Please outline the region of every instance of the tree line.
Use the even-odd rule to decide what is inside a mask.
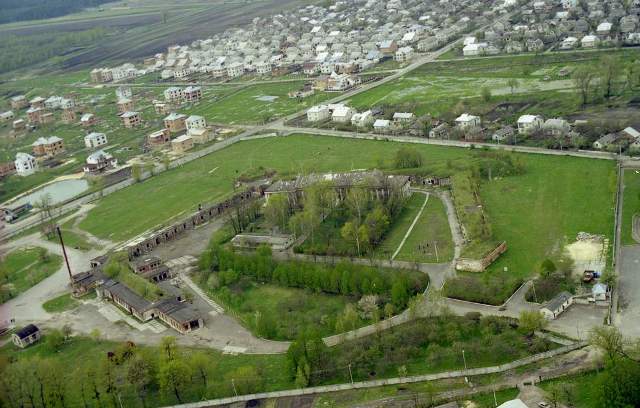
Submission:
[[[87,339],[70,337],[70,329],[48,331],[43,338],[43,344],[34,345],[40,350],[29,357],[3,357],[0,361],[0,406],[15,407],[90,407],[157,406],[233,395],[234,391],[240,394],[254,393],[266,387],[260,364],[233,367],[220,367],[217,354],[205,351],[178,348],[174,337],[164,337],[157,347],[139,347],[130,341],[116,344],[99,341],[100,333],[94,333],[94,347],[86,347]],[[75,353],[62,357],[67,347],[85,351],[77,361],[68,361]]]
[[[274,261],[269,247],[261,247],[253,254],[241,254],[213,245],[200,256],[200,282],[208,282],[210,275],[215,272],[219,280],[219,284],[224,286],[232,284],[245,277],[261,283],[270,283],[287,287],[303,288],[324,293],[358,297],[365,295],[377,295],[394,305],[397,310],[403,310],[413,295],[424,291],[428,282],[428,275],[415,271],[393,270],[379,269],[345,262],[332,265],[293,261],[281,262]]]

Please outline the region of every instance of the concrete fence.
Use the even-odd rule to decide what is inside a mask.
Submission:
[[[505,364],[496,366],[453,371],[432,374],[384,379],[305,388],[243,395],[185,404],[174,406],[188,408],[200,408],[239,403],[254,400],[299,396],[358,389],[362,389],[393,385],[397,385],[440,380],[499,373],[507,371],[579,349],[586,346],[587,342],[579,342],[521,359]]]

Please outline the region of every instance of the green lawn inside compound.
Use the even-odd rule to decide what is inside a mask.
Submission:
[[[242,283],[232,286],[229,291],[226,287],[209,291],[213,296],[219,300],[253,332],[259,336],[274,340],[293,340],[306,328],[312,327],[323,337],[337,334],[336,327],[337,315],[342,314],[347,304],[351,303],[355,304],[356,300],[345,296],[317,293],[307,289],[284,287],[271,284],[258,284],[251,282]],[[358,318],[358,326],[367,325],[367,321]],[[262,324],[257,321],[263,319]]]
[[[45,311],[51,313],[57,313],[65,311],[74,309],[79,304],[71,295],[67,293],[47,301],[42,305]]]
[[[317,92],[313,95],[301,100],[288,97],[288,93],[302,88],[304,81],[290,81],[292,82],[269,83],[251,85],[227,92],[219,98],[212,101],[204,100],[186,113],[201,115],[205,117],[207,121],[214,123],[237,124],[260,124],[306,109],[336,95],[324,92]]]
[[[623,171],[623,183],[624,187],[623,192],[623,201],[621,233],[621,245],[632,245],[637,243],[633,238],[632,232],[633,228],[633,219],[636,214],[640,215],[640,173],[636,170],[628,169]]]
[[[6,273],[6,280],[0,283],[2,290],[0,293],[2,302],[15,297],[51,275],[59,269],[62,264],[62,257],[47,252],[46,259],[41,259],[40,253],[42,249],[34,247],[26,247],[28,248],[17,249],[10,252],[0,261],[0,265]]]
[[[260,167],[276,169],[279,178],[306,172],[325,172],[380,168],[381,161],[390,167],[391,159],[402,144],[393,142],[354,140],[321,136],[295,135],[291,136],[244,141],[133,186],[104,197],[80,224],[81,228],[99,237],[117,241],[131,238],[153,227],[168,223],[170,219],[190,214],[201,203],[214,202],[233,194],[233,179],[247,169]],[[488,271],[475,277],[481,284],[498,280],[506,289],[498,296],[505,299],[510,295],[509,280],[531,277],[540,262],[560,245],[573,240],[579,231],[605,235],[611,240],[613,228],[613,210],[616,180],[615,164],[611,161],[566,157],[511,153],[519,156],[527,169],[523,175],[498,178],[481,183],[480,194],[496,240],[507,240],[508,250]],[[458,166],[473,162],[476,156],[473,150],[424,145],[414,145],[423,154],[425,164],[419,171],[428,174],[451,174]]]
[[[396,220],[391,226],[384,239],[376,249],[376,256],[385,259],[390,259],[397,249],[413,221],[418,214],[425,199],[425,195],[420,193],[413,193],[407,201],[401,212],[398,216]]]
[[[445,207],[442,201],[436,195],[431,195],[423,211],[396,258],[398,260],[425,263],[439,263],[448,262],[453,259],[454,251],[454,246]]]

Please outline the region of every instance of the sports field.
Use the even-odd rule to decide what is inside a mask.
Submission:
[[[393,142],[353,140],[320,136],[297,136],[263,139],[242,142],[104,198],[79,226],[97,236],[118,241],[133,237],[172,218],[193,212],[199,203],[216,201],[233,193],[233,179],[244,170],[261,167],[277,169],[279,177],[313,171],[322,172],[379,167],[380,163],[389,163],[401,145]],[[509,249],[487,273],[477,276],[482,282],[529,277],[549,252],[566,242],[574,239],[579,231],[602,234],[610,238],[613,230],[613,208],[615,185],[615,165],[610,161],[526,154],[520,155],[527,170],[523,175],[494,179],[481,185],[481,194],[496,239],[507,240]],[[476,153],[465,149],[419,145],[415,148],[424,154],[425,164],[421,171],[435,174],[476,160]]]
[[[633,228],[633,219],[636,214],[640,215],[640,171],[632,169],[626,169],[623,174],[623,206],[621,226],[621,235],[620,239],[622,245],[631,245],[639,243],[633,238],[632,232]]]

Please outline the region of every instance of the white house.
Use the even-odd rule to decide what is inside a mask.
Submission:
[[[263,61],[256,64],[256,70],[257,74],[263,75],[268,74],[272,72],[272,66],[271,62],[267,61]]]
[[[182,97],[182,89],[178,87],[170,87],[164,91],[164,97],[167,102],[170,102],[180,100]]]
[[[579,40],[575,37],[570,37],[572,36],[565,38],[562,42],[560,46],[560,49],[567,50],[575,48]]]
[[[413,113],[409,112],[395,112],[393,116],[393,122],[396,123],[409,123],[413,121],[415,117]]]
[[[529,134],[535,131],[540,129],[544,121],[542,117],[538,115],[532,115],[528,114],[520,116],[517,122],[518,133],[523,134]]]
[[[95,148],[103,145],[107,143],[107,138],[106,134],[97,132],[92,132],[84,137],[85,146],[88,148]]]
[[[413,56],[414,52],[413,48],[409,46],[405,46],[398,49],[395,53],[394,59],[398,62],[403,62],[411,60]]]
[[[542,127],[545,132],[553,136],[563,136],[569,133],[571,129],[569,122],[566,120],[558,118],[551,118],[546,121]]]
[[[187,131],[194,129],[201,129],[206,128],[206,121],[204,117],[196,115],[191,115],[185,120],[185,124],[187,129]]]
[[[241,76],[244,72],[244,65],[238,62],[236,62],[228,66],[227,71],[227,76],[231,78],[233,78]]]
[[[310,122],[317,122],[321,121],[326,120],[330,117],[330,108],[326,105],[316,105],[307,110],[307,120]]]
[[[468,114],[464,113],[457,118],[456,118],[455,122],[457,126],[461,129],[465,129],[473,127],[480,126],[481,125],[481,121],[480,117],[473,115]]]
[[[608,22],[602,22],[597,26],[596,31],[597,35],[602,36],[609,36],[612,28],[612,24]]]
[[[21,176],[27,176],[32,174],[36,172],[38,168],[38,165],[35,158],[29,154],[20,152],[16,154],[16,158],[14,162],[17,174]]]
[[[121,86],[116,89],[115,94],[117,99],[130,99],[132,96],[132,88],[127,86]]]
[[[347,106],[342,105],[334,109],[331,118],[333,122],[342,123],[348,123],[351,119],[352,115],[355,113],[353,109]]]
[[[359,127],[365,127],[373,123],[374,118],[371,110],[367,110],[367,111],[360,113],[356,113],[352,115],[351,120],[352,125]]]
[[[382,132],[387,131],[390,127],[391,122],[389,120],[381,119],[376,119],[373,125],[374,130],[378,132]]]
[[[475,43],[464,46],[463,51],[463,55],[466,56],[475,56],[482,55],[485,51],[487,49],[488,45],[487,43]]]
[[[595,35],[586,35],[586,36],[582,38],[581,43],[582,48],[592,48],[596,47],[599,43],[599,38]]]
[[[0,122],[6,122],[10,120],[14,119],[15,116],[13,111],[8,111],[0,113]]]

